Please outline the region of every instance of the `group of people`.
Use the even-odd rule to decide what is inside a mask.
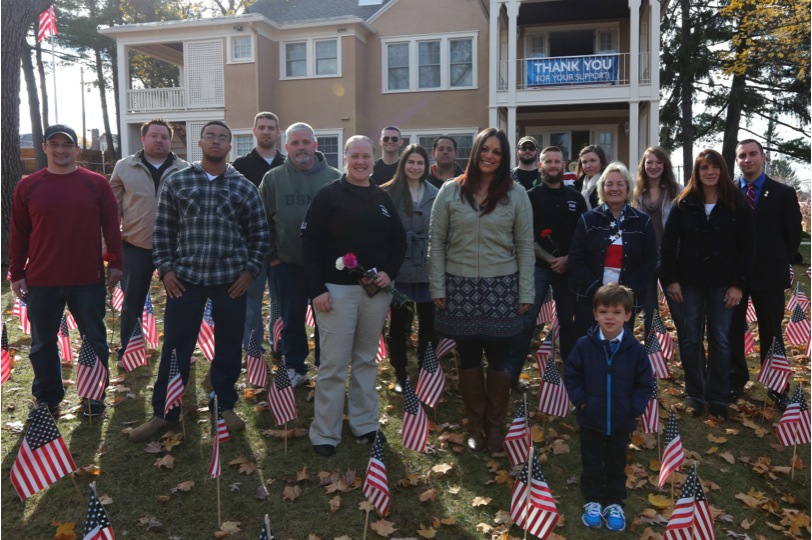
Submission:
[[[10,275],[14,294],[28,302],[32,333],[33,393],[38,403],[56,411],[64,396],[55,336],[66,304],[104,366],[109,355],[104,324],[105,287],[121,282],[124,293],[119,360],[136,328],[155,269],[167,295],[161,360],[152,398],[153,418],[130,432],[131,441],[146,441],[179,417],[180,408],[166,408],[167,386],[176,368],[185,385],[206,301],[211,300],[216,346],[211,368],[212,392],[230,432],[244,429],[245,421],[233,412],[242,354],[252,333],[263,342],[262,301],[267,281],[283,320],[280,348],[293,387],[306,383],[309,350],[304,318],[311,302],[317,326],[315,411],[309,434],[315,453],[330,457],[341,442],[346,380],[349,375],[348,422],[354,436],[374,441],[378,427],[376,350],[391,306],[387,343],[399,393],[408,382],[407,351],[415,315],[418,323],[417,355],[420,362],[437,336],[455,339],[459,356],[459,379],[471,449],[501,451],[511,388],[519,384],[541,306],[551,289],[556,305],[565,384],[581,425],[584,468],[581,487],[589,504],[583,523],[617,529],[625,492],[621,451],[653,388],[652,368],[633,332],[635,318],[642,310],[646,335],[658,310],[658,279],[663,288],[677,332],[685,378],[685,400],[693,414],[726,417],[729,400],[739,397],[749,376],[742,349],[747,299],[752,298],[759,322],[762,362],[772,339],[782,343],[783,290],[789,285],[789,264],[800,244],[801,216],[795,192],[764,175],[765,151],[755,139],[739,142],[735,157],[742,176],[734,181],[720,153],[700,151],[685,189],[676,182],[667,153],[657,146],[644,151],[635,179],[623,163],[609,162],[602,147],[590,144],[579,152],[576,179],[565,171],[564,151],[552,146],[541,149],[534,137],[522,137],[515,151],[519,166],[510,170],[510,144],[504,131],[489,127],[475,137],[466,168],[458,166],[454,138],[438,136],[430,151],[414,143],[404,148],[400,129],[388,125],[381,133],[382,158],[375,160],[375,142],[364,136],[351,136],[344,147],[344,172],[327,165],[312,127],[298,121],[285,130],[285,155],[279,150],[279,118],[265,111],[255,117],[256,149],[228,164],[233,133],[223,121],[206,122],[200,133],[201,160],[188,165],[171,151],[172,126],[160,119],[142,125],[143,150],[118,162],[110,180],[77,166],[78,141],[72,128],[56,124],[44,132],[48,167],[20,181],[15,191],[11,220]],[[86,415],[102,414],[104,398],[83,403]],[[393,293],[410,298],[410,304],[392,303]],[[707,325],[708,355],[702,345]],[[780,406],[787,396],[772,394]]]

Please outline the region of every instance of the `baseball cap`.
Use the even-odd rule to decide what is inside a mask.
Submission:
[[[532,143],[535,147],[537,150],[539,147],[539,145],[537,141],[534,137],[530,136],[526,136],[522,138],[521,138],[518,143],[518,147],[521,147],[524,143],[528,142]]]
[[[71,128],[65,125],[61,124],[54,124],[45,129],[44,138],[46,142],[52,137],[57,134],[62,134],[68,137],[75,146],[77,143],[77,136],[75,131]]]

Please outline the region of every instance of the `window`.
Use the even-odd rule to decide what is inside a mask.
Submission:
[[[422,146],[431,154],[433,142],[439,135],[446,135],[452,137],[457,144],[457,163],[464,169],[467,165],[468,159],[470,155],[474,137],[478,130],[474,128],[465,128],[461,129],[453,129],[435,132],[433,131],[403,131],[404,145],[415,143]]]
[[[249,153],[255,147],[255,140],[253,134],[234,134],[232,144],[232,152],[235,156],[235,158]]]
[[[242,35],[238,36],[230,36],[229,53],[229,63],[241,63],[252,62],[254,61],[253,38],[251,35]]]
[[[284,79],[340,76],[340,41],[336,38],[328,39],[310,39],[301,41],[284,43],[283,50]]]
[[[341,153],[339,147],[339,137],[334,135],[323,135],[321,136],[317,136],[318,140],[318,150],[323,153],[329,165],[336,168],[339,168],[339,157]]]
[[[476,88],[476,34],[467,33],[437,36],[417,36],[406,39],[400,38],[390,38],[383,40],[383,49],[384,92],[434,90],[467,89]]]

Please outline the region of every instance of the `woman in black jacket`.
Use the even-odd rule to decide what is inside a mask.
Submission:
[[[742,290],[746,284],[754,255],[752,244],[753,228],[752,213],[740,192],[734,186],[723,157],[715,150],[703,150],[696,158],[689,184],[678,197],[666,224],[661,250],[661,272],[667,295],[682,306],[683,321],[681,338],[686,400],[695,417],[700,416],[707,401],[711,415],[726,418],[730,379],[729,375],[730,359],[729,334],[734,307],[742,301]],[[703,339],[705,320],[708,328],[708,364],[706,368]],[[731,339],[744,339],[741,335]]]

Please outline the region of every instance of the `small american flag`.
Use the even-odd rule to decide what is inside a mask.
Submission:
[[[65,315],[63,315],[57,336],[57,340],[61,355],[61,361],[62,365],[73,365],[73,354],[71,346],[68,324],[67,323],[67,319]]]
[[[552,339],[555,340],[558,336],[560,328],[560,323],[556,314],[552,320],[548,334],[552,336]]]
[[[247,370],[247,383],[264,388],[267,384],[267,375],[268,369],[264,359],[264,350],[259,344],[258,340],[253,329],[250,336],[246,358]]]
[[[641,417],[641,433],[657,433],[659,430],[659,419],[658,410],[659,406],[658,399],[658,385],[655,371],[653,392],[644,412]]]
[[[673,409],[671,409],[665,432],[665,449],[663,454],[659,477],[658,488],[662,487],[670,473],[680,469],[684,461],[685,457],[684,451],[679,434]]]
[[[97,496],[95,490],[95,483],[90,483],[90,498],[83,540],[114,540],[115,536],[108,516]]]
[[[404,383],[404,413],[402,431],[402,442],[403,446],[409,449],[420,452],[425,451],[428,435],[428,418],[408,379]]]
[[[793,313],[796,305],[800,305],[803,312],[807,312],[809,309],[810,303],[799,280],[796,285],[790,297],[786,308],[789,313]]]
[[[142,329],[146,340],[149,345],[154,348],[157,348],[158,344],[158,336],[153,307],[150,296],[147,294],[142,317]]]
[[[208,469],[208,473],[211,478],[216,478],[220,477],[221,473],[221,468],[219,446],[219,437],[212,437],[212,458]]]
[[[810,443],[810,412],[803,393],[801,385],[799,385],[793,394],[789,404],[776,427],[776,433],[779,440],[783,446],[788,446],[798,444],[805,444]]]
[[[6,323],[2,322],[2,344],[0,348],[0,384],[4,383],[9,379],[11,371],[11,358],[9,348]]]
[[[544,298],[536,321],[536,325],[540,325],[552,321],[555,315],[555,301],[553,300],[552,287],[548,285],[547,291]]]
[[[124,296],[123,290],[119,281],[114,289],[111,300],[112,307],[117,311],[121,312],[123,308]]]
[[[661,282],[660,282],[658,278],[657,282],[657,286],[658,294],[660,299],[659,301],[661,305],[666,306],[667,304],[667,299],[664,291],[663,290]]]
[[[664,535],[664,540],[715,540],[715,534],[712,516],[694,464],[683,486],[680,497],[677,501],[668,522]]]
[[[788,343],[798,346],[799,345],[807,344],[810,338],[810,323],[806,315],[800,305],[796,305],[785,331],[785,336]]]
[[[165,417],[171,409],[177,407],[181,407],[183,402],[183,395],[185,390],[185,386],[179,371],[179,366],[176,351],[172,350],[170,358],[169,376],[168,374],[169,381],[167,385],[164,414]]]
[[[748,302],[746,310],[746,320],[747,324],[757,321],[757,317],[755,308],[751,297],[748,297]]]
[[[790,282],[790,286],[791,286],[795,279],[795,275],[793,265],[791,264],[789,264],[789,269],[788,267]]]
[[[383,516],[387,515],[390,507],[391,499],[385,465],[383,459],[382,443],[380,433],[381,432],[377,432],[365,476],[362,492],[376,510]]]
[[[671,376],[668,365],[661,350],[661,346],[653,326],[645,342],[645,349],[653,370],[659,378],[668,378]]]
[[[203,353],[205,358],[211,363],[213,361],[215,348],[214,323],[212,312],[213,307],[210,298],[205,307],[197,342],[198,346]]]
[[[311,304],[308,304],[306,314],[305,322],[306,326],[311,327],[315,327],[315,319],[313,309]]]
[[[12,312],[12,315],[18,316],[20,321],[20,327],[23,333],[27,335],[31,335],[31,329],[30,322],[28,316],[28,309],[27,304],[22,300],[16,297]]]
[[[526,408],[524,402],[522,402],[504,440],[504,448],[510,460],[511,466],[515,466],[525,462],[528,460],[531,436],[527,420]]]
[[[546,364],[550,356],[554,354],[554,346],[552,332],[549,332],[540,345],[534,356],[536,361],[538,370],[540,374],[543,374],[545,370]]]
[[[569,399],[559,374],[554,360],[550,359],[546,364],[543,374],[540,391],[539,402],[539,412],[562,417],[568,416],[569,408]]]
[[[761,366],[756,380],[776,392],[781,393],[785,390],[792,372],[782,345],[774,338],[764,362]]]
[[[74,330],[78,328],[78,326],[73,316],[69,310],[65,310],[67,311],[65,313],[67,322],[67,326],[70,331]]]
[[[19,497],[24,501],[31,496],[76,470],[76,466],[68,449],[46,405],[42,404],[34,412],[28,429],[11,470],[11,480]]]
[[[42,41],[47,39],[48,37],[58,35],[58,30],[57,30],[55,13],[53,5],[41,13],[40,12],[37,37],[37,41]]]
[[[751,330],[748,323],[745,327],[744,338],[744,354],[747,355],[755,351],[755,341]]]
[[[138,367],[147,365],[146,346],[144,338],[141,329],[139,325],[135,325],[130,339],[121,360],[124,368],[127,372],[131,372]]]
[[[533,458],[530,462],[525,463],[514,484],[512,494],[510,515],[516,525],[525,530],[530,534],[543,539],[547,538],[557,523],[559,516],[554,499],[543,475],[537,459]]]
[[[652,321],[652,329],[656,332],[661,351],[663,356],[666,361],[672,361],[674,354],[674,345],[673,340],[668,330],[660,316],[659,312],[655,312]],[[664,378],[670,377],[670,372],[667,370],[663,371]]]
[[[217,420],[214,427],[214,437],[216,437],[219,443],[223,443],[231,439],[223,416],[222,408],[220,408],[218,402],[217,407],[218,408],[217,415]]]
[[[277,426],[281,425],[296,418],[297,416],[297,410],[293,390],[284,360],[283,358],[279,363],[274,379],[269,391],[269,407]]]
[[[379,343],[375,360],[378,364],[388,357],[388,352],[384,336],[382,334],[379,339]]]
[[[77,394],[82,398],[86,398],[92,400],[101,400],[107,381],[107,371],[88,341],[84,336],[79,352],[77,366]]]
[[[272,346],[274,351],[278,353],[281,352],[281,344],[282,338],[281,334],[283,329],[284,323],[282,319],[278,301],[271,299],[271,317],[272,339],[273,341]]]
[[[439,360],[450,353],[455,349],[457,345],[455,340],[447,338],[441,338],[438,343],[436,351],[436,356]]]
[[[431,343],[429,343],[425,352],[423,364],[420,371],[416,389],[416,394],[419,399],[429,407],[435,408],[443,394],[446,386],[444,372],[438,361]]]

